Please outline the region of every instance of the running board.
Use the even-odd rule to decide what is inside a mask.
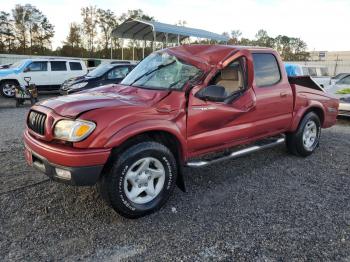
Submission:
[[[256,145],[239,150],[231,153],[222,157],[215,158],[210,160],[206,160],[202,161],[203,160],[193,161],[187,162],[186,165],[188,167],[192,167],[196,168],[198,167],[202,167],[215,163],[230,159],[234,159],[243,156],[247,155],[254,152],[260,151],[260,150],[269,148],[273,147],[282,143],[284,143],[285,139],[284,136],[283,138],[279,138],[271,142],[261,145]]]

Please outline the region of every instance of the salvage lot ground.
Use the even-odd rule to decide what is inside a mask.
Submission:
[[[239,159],[225,162],[205,168],[186,170],[187,193],[176,190],[164,208],[155,214],[136,220],[128,220],[121,217],[103,203],[94,188],[76,188],[48,181],[45,177],[26,165],[24,161],[21,135],[24,125],[24,116],[29,107],[0,109],[0,250],[0,260],[46,260],[63,259],[69,261],[83,259],[88,261],[101,260],[111,261],[122,260],[232,260],[258,260],[262,261],[281,260],[325,260],[350,261],[350,121],[341,119],[335,127],[323,131],[320,148],[311,157],[304,159],[288,155],[283,145]]]

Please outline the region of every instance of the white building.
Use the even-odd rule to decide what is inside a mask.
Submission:
[[[319,66],[324,66],[328,67],[328,71],[331,76],[341,73],[350,73],[350,51],[311,51],[310,54],[310,61],[300,62],[295,62],[293,63],[299,64]]]

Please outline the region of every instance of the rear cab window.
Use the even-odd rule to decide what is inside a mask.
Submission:
[[[80,71],[82,70],[82,66],[80,62],[69,62],[69,66],[71,71]]]
[[[51,66],[51,71],[67,71],[67,69],[66,62],[64,61],[52,61],[50,62]]]
[[[275,56],[273,54],[267,53],[253,53],[254,75],[256,84],[258,87],[262,87],[271,86],[277,84],[281,79],[281,75],[280,68]]]

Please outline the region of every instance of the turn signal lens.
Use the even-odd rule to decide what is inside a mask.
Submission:
[[[86,125],[82,125],[76,129],[75,132],[75,136],[80,137],[84,136],[90,129],[90,126]]]

